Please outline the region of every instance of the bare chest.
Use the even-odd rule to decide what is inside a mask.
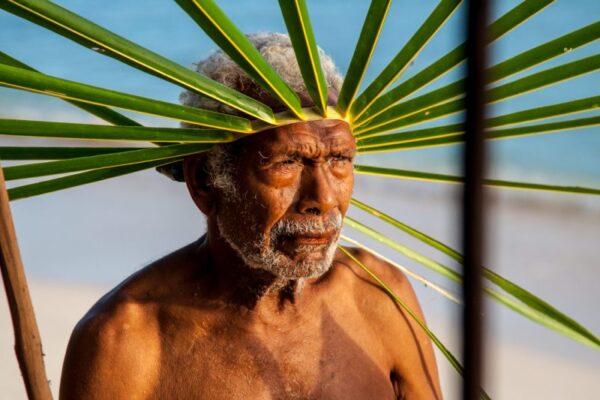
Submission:
[[[161,371],[156,393],[158,398],[203,399],[395,399],[384,349],[378,348],[378,341],[368,327],[354,326],[353,321],[338,321],[329,315],[316,321],[307,322],[294,328],[257,330],[237,325],[221,324],[207,324],[199,326],[182,326],[163,338],[160,366]]]

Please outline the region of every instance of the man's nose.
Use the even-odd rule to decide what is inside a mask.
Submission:
[[[300,213],[307,214],[324,215],[336,205],[336,200],[335,191],[330,177],[326,170],[326,164],[319,164],[306,169],[303,174],[300,191],[298,208]]]

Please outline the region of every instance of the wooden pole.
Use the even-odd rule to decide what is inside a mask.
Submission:
[[[29,400],[51,400],[52,397],[44,366],[42,346],[19,250],[11,214],[8,195],[6,189],[2,169],[0,165],[0,266],[6,294],[13,324],[15,339],[15,350]]]

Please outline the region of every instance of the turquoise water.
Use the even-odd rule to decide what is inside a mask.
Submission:
[[[179,88],[82,47],[6,13],[0,12],[0,49],[49,74],[118,90],[170,101],[177,101]],[[120,1],[110,0],[101,2],[68,0],[58,3],[156,52],[187,66],[210,53],[215,47],[211,41],[174,2],[153,0]],[[574,131],[492,143],[490,174],[496,177],[546,182],[588,184],[600,185],[600,133],[598,127]],[[600,0],[559,0],[493,45],[493,62],[500,61],[531,47],[597,20],[600,15]],[[368,1],[308,1],[315,32],[321,46],[333,56],[342,72],[346,70],[368,5]],[[365,81],[370,82],[426,17],[436,4],[433,0],[413,1],[395,1]],[[0,89],[0,116],[36,119],[87,121],[88,116],[57,100],[7,89]],[[545,89],[538,93],[524,95],[494,106],[492,111],[496,114],[598,94],[600,87],[600,74],[596,73]],[[276,1],[246,1],[222,0],[218,2],[235,23],[245,32],[286,30]],[[371,162],[404,168],[456,172],[461,148],[452,148],[389,154]],[[441,30],[414,62],[405,76],[414,74],[462,41],[464,18],[462,7]],[[600,52],[600,43],[595,43],[568,53],[524,74]],[[518,3],[518,1],[496,1],[495,16],[500,15]],[[461,77],[462,70],[458,69],[433,83],[432,88]],[[176,125],[174,121],[135,116],[139,121],[160,125]],[[446,121],[434,121],[440,125]]]

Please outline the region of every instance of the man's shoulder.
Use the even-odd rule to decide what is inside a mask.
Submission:
[[[187,281],[188,277],[183,275],[188,273],[186,254],[190,251],[190,246],[186,246],[155,261],[131,275],[99,299],[79,322],[75,329],[75,333],[88,334],[101,338],[103,333],[110,336],[112,331],[121,331],[125,329],[133,330],[138,327],[147,329],[149,324],[153,323],[162,299],[168,297],[177,283]]]
[[[157,329],[157,320],[145,305],[133,300],[115,296],[110,296],[100,300],[77,325],[71,336],[65,357],[61,380],[60,399],[99,398],[125,398],[149,391],[156,379],[156,371],[153,367],[160,358],[160,336]]]
[[[336,284],[338,297],[342,292],[345,298],[349,298],[366,321],[375,326],[380,326],[393,331],[403,329],[406,321],[403,316],[402,308],[381,284],[375,280],[375,276],[404,303],[409,305],[420,313],[420,308],[410,281],[402,271],[390,263],[375,256],[367,251],[361,249],[349,247],[345,249],[351,254],[347,255],[341,251],[337,253],[333,274],[338,275]]]
[[[94,393],[104,392],[109,389],[97,387],[103,382],[132,382],[127,387],[116,384],[109,388],[122,394],[142,390],[156,378],[156,364],[160,358],[160,345],[161,335],[159,318],[163,301],[168,295],[169,288],[173,288],[176,280],[185,281],[186,277],[179,276],[184,272],[185,247],[156,261],[132,275],[98,300],[78,323],[72,333],[65,358],[61,388],[61,398],[83,398]]]
[[[112,341],[116,338],[121,337],[126,333],[129,335],[133,334],[138,328],[142,328],[148,325],[153,318],[154,314],[152,310],[153,307],[151,303],[143,302],[142,299],[129,293],[128,288],[119,285],[97,301],[78,323],[73,331],[72,340],[92,340],[100,342]],[[114,344],[124,343],[122,340],[114,340]],[[141,333],[145,329],[140,329]],[[105,345],[109,343],[101,343]]]
[[[338,254],[337,269],[352,277],[351,285],[345,285],[351,290],[354,303],[365,321],[383,344],[392,361],[394,372],[408,383],[411,392],[418,398],[440,398],[437,380],[437,372],[431,342],[426,333],[419,325],[425,321],[422,311],[413,289],[406,275],[396,267],[364,250],[356,249],[348,249],[350,255]],[[376,282],[371,273],[382,281]],[[381,282],[388,288],[382,289]],[[392,297],[388,291],[394,292]],[[371,272],[365,271],[364,267]]]
[[[404,273],[398,268],[386,261],[381,259],[367,251],[359,248],[345,247],[349,255],[341,251],[336,254],[336,264],[335,268],[338,274],[346,276],[345,280],[361,292],[366,290],[379,292],[385,295],[385,291],[376,281],[374,277],[378,278],[387,286],[399,295],[405,294],[407,290],[412,292],[412,288],[409,281]]]

